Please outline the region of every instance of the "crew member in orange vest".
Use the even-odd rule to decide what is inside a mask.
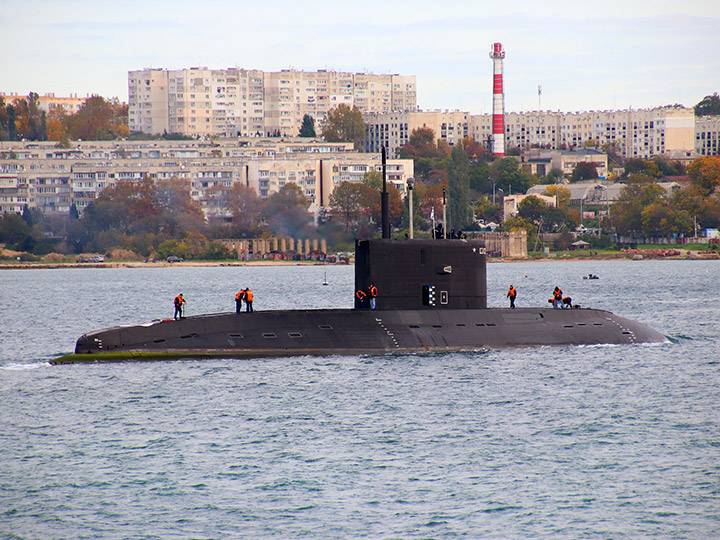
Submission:
[[[174,302],[175,311],[174,315],[174,319],[179,319],[177,318],[184,319],[183,312],[183,307],[186,301],[183,297],[182,293],[175,297]]]
[[[253,294],[250,288],[246,288],[244,292],[245,294],[244,298],[246,305],[246,312],[251,313],[249,312],[253,312]]]
[[[242,302],[245,297],[245,290],[241,290],[236,294],[235,298],[236,304],[236,312],[237,314],[241,313],[242,307]]]
[[[376,299],[378,292],[377,287],[373,284],[372,283],[368,289],[368,294],[370,301],[370,309],[375,309],[376,307]]]
[[[367,298],[367,294],[361,289],[360,289],[356,291],[356,298],[358,299],[359,303],[359,308],[361,309],[365,309],[366,305],[365,304]]]
[[[515,301],[517,294],[517,292],[513,285],[510,285],[510,287],[506,296],[510,299],[510,308],[514,309],[515,307]]]
[[[553,308],[562,308],[562,303],[563,295],[562,290],[558,287],[556,286],[553,292],[553,296],[552,301]]]

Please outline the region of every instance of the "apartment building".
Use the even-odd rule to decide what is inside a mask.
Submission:
[[[128,72],[129,110],[129,126],[131,131],[139,131],[151,134],[172,132],[195,136],[275,136],[292,137],[297,135],[304,115],[311,115],[318,126],[330,109],[342,104],[356,106],[363,112],[390,112],[396,110],[415,110],[417,105],[416,77],[410,76],[339,72],[332,70],[309,72],[290,70],[271,72],[233,68],[213,71],[203,66],[180,70],[147,69]]]
[[[69,96],[57,96],[53,93],[47,93],[38,96],[38,105],[41,111],[48,112],[59,109],[64,110],[67,114],[72,114],[80,110],[83,105],[91,96],[79,97],[76,93]],[[0,97],[3,98],[6,104],[11,104],[15,101],[21,99],[26,99],[28,95],[20,95],[17,93],[6,93],[0,92]]]
[[[360,182],[367,171],[381,170],[380,155],[354,152],[352,143],[331,143],[298,139],[286,141],[248,138],[243,140],[195,141],[109,141],[75,142],[70,149],[61,149],[51,142],[0,142],[0,211],[18,212],[25,204],[41,209],[46,213],[67,213],[73,203],[81,214],[89,203],[105,188],[113,186],[120,180],[138,181],[147,176],[156,180],[174,178],[186,179],[191,185],[191,197],[199,203],[209,219],[226,217],[227,211],[217,193],[238,184],[254,188],[261,198],[267,198],[288,183],[297,184],[311,203],[312,213],[328,205],[333,190],[342,181]],[[389,160],[386,167],[389,181],[402,190],[414,173],[412,160]]]
[[[699,156],[716,156],[720,155],[720,116],[704,116],[702,117],[697,117],[695,121],[695,150]]]
[[[413,112],[408,111],[392,113],[367,113],[363,115],[366,126],[366,152],[379,152],[382,146],[385,146],[390,156],[397,156],[400,147],[407,143],[413,131],[420,128],[431,128],[438,139],[446,140],[451,146],[461,143],[463,139],[470,135],[470,116],[468,112],[452,111],[419,111]]]
[[[614,144],[623,156],[628,158],[639,157],[645,158],[675,152],[692,152],[696,145],[695,120],[693,109],[678,107],[663,107],[651,109],[612,111],[597,111],[566,113],[547,111],[515,112],[505,113],[505,135],[506,147],[525,149],[535,147],[555,149],[580,147],[591,140],[600,147],[606,144]],[[398,148],[407,143],[413,130],[422,127],[430,127],[438,137],[452,146],[468,136],[487,145],[492,133],[492,114],[471,115],[467,112],[453,111],[408,111],[387,114],[371,113],[363,115],[367,125],[366,150],[377,151],[383,144],[391,155],[397,155]]]

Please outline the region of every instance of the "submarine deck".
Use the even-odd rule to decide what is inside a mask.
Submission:
[[[179,320],[165,320],[130,326],[118,326],[86,334],[78,339],[75,353],[54,359],[51,364],[207,358],[245,358],[374,354],[398,354],[418,352],[447,352],[541,346],[654,343],[665,342],[665,337],[647,326],[606,311],[586,308],[572,309],[532,308],[490,308],[482,309],[359,310],[349,309],[325,309],[262,311],[251,313],[224,313],[193,316]]]

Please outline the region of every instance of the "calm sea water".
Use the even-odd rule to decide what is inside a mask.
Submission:
[[[47,360],[73,350],[75,338],[87,330],[172,316],[172,297],[182,291],[188,300],[188,314],[233,310],[236,289],[251,285],[258,309],[351,306],[353,267],[328,267],[328,287],[322,287],[323,267],[0,270],[0,539],[102,538],[571,538],[720,538],[720,298],[718,261],[624,261],[489,264],[489,304],[503,307],[510,282],[519,289],[518,304],[545,306],[552,288],[557,284],[579,304],[607,309],[651,325],[670,339],[666,345],[545,348],[468,354],[193,361],[51,367]],[[582,280],[591,271],[601,279]]]

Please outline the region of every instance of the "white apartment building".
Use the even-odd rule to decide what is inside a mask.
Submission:
[[[592,140],[600,147],[606,144],[615,144],[623,156],[648,158],[673,152],[691,152],[696,144],[694,109],[678,107],[663,107],[650,109],[615,111],[597,111],[566,113],[547,111],[505,113],[505,139],[507,148],[516,147],[522,149],[537,147],[552,149],[580,147]],[[376,152],[384,144],[390,155],[397,155],[398,148],[407,143],[413,130],[422,127],[430,127],[435,133],[437,138],[447,141],[452,147],[468,136],[486,145],[492,134],[492,114],[472,115],[466,112],[411,111],[399,113],[385,114],[364,114],[367,125],[366,149]]]
[[[695,119],[693,109],[680,107],[660,107],[651,109],[577,112],[569,113],[536,111],[524,113],[507,113],[505,117],[506,146],[524,149],[536,146],[552,149],[579,147],[592,140],[600,147],[607,144],[614,144],[625,158],[648,158],[676,151],[692,151],[695,146]],[[486,141],[492,132],[492,115],[471,116],[471,134],[475,140]]]
[[[57,149],[54,142],[0,142],[0,211],[19,212],[26,203],[47,213],[68,213],[73,202],[80,213],[106,188],[113,186],[120,180],[138,181],[147,176],[156,180],[174,178],[187,179],[191,187],[191,197],[200,204],[208,218],[222,218],[228,214],[218,193],[238,183],[255,189],[261,198],[268,198],[287,183],[297,184],[311,203],[311,213],[328,204],[333,190],[342,181],[360,182],[367,171],[381,170],[381,155],[353,152],[353,143],[331,143],[301,139],[283,141],[248,138],[244,140],[199,141],[105,141],[77,142],[69,149]],[[388,160],[386,168],[389,180],[402,190],[414,173],[413,160]]]
[[[697,117],[695,121],[695,151],[701,156],[716,156],[720,155],[720,116],[705,116],[701,117]]]
[[[462,142],[464,138],[470,136],[470,116],[468,112],[452,111],[422,111],[409,112],[383,113],[368,113],[363,115],[366,125],[366,152],[379,152],[382,146],[386,147],[389,156],[397,156],[400,147],[407,143],[412,132],[417,129],[424,128],[431,128],[438,139],[446,140],[451,146]]]
[[[61,109],[67,113],[72,114],[80,110],[86,100],[93,96],[79,97],[76,93],[69,96],[57,96],[53,93],[46,93],[38,96],[38,105],[41,111],[48,112],[58,109]],[[0,97],[3,98],[6,104],[11,104],[15,101],[21,99],[27,99],[28,95],[20,95],[17,93],[8,93],[0,92]]]
[[[293,70],[270,72],[234,68],[219,70],[197,67],[183,70],[148,69],[128,72],[129,108],[129,130],[153,134],[172,132],[195,136],[212,135],[233,137],[242,136],[273,136],[292,137],[297,135],[305,113],[314,118],[317,127],[329,110],[341,104],[356,106],[363,112],[390,112],[396,110],[416,110],[416,77],[410,76],[339,72],[331,70],[308,72]]]

